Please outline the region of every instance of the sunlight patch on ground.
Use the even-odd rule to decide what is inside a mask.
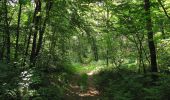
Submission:
[[[99,91],[97,90],[93,87],[89,87],[87,91],[81,91],[80,87],[77,85],[70,85],[71,89],[72,88],[70,92],[70,93],[75,94],[81,97],[87,97],[91,96],[89,97],[94,96],[98,96],[99,95]],[[69,95],[68,93],[67,95]]]

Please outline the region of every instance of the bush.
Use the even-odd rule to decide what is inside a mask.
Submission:
[[[82,91],[87,90],[88,85],[87,81],[88,79],[88,75],[86,74],[82,74],[81,76],[78,84],[80,85]]]
[[[18,96],[18,91],[17,91],[19,79],[19,70],[15,68],[14,67],[14,66],[7,65],[0,63],[0,100],[13,100],[13,99],[15,100]]]
[[[58,86],[51,86],[47,87],[41,87],[38,91],[38,96],[33,99],[34,100],[62,100],[63,96],[63,89]]]
[[[160,96],[161,100],[170,100],[170,83],[169,85],[170,81],[170,76],[168,75],[164,75],[161,77],[160,84]]]
[[[71,73],[72,72],[68,72],[70,71],[63,69],[65,68],[59,67],[62,69],[56,69],[55,67],[53,71],[50,70],[52,69],[48,67],[48,69],[45,68],[45,69],[41,67],[42,68],[36,69],[34,69],[33,74],[32,78],[31,76],[32,83],[31,81],[30,88],[31,90],[35,90],[35,92],[30,96],[31,100],[62,100],[63,98],[65,87],[68,84],[69,76]]]
[[[133,72],[129,70],[121,69],[117,70],[106,70],[101,72],[97,75],[96,76],[96,85],[100,91],[103,97],[103,100],[170,100],[170,87],[169,82],[170,84],[170,79],[169,75],[160,76],[155,85],[152,84],[152,80],[150,75],[144,75]]]

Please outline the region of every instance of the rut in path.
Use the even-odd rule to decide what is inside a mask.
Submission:
[[[87,89],[86,91],[82,91],[81,87],[77,84],[77,80],[79,80],[81,78],[80,75],[74,75],[72,78],[72,80],[70,84],[70,87],[67,92],[65,98],[64,96],[64,100],[101,100],[99,99],[100,97],[99,91],[95,88],[93,74],[94,76],[94,72],[92,71],[89,73],[87,73],[88,77],[87,82]]]

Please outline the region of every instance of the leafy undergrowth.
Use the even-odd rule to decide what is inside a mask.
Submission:
[[[91,65],[75,64],[65,64],[63,65],[58,65],[57,67],[53,66],[47,68],[43,67],[44,68],[37,68],[39,69],[34,72],[34,75],[32,79],[33,81],[30,86],[31,86],[30,89],[34,92],[32,96],[30,97],[36,100],[45,100],[50,98],[50,100],[75,100],[79,99],[84,98],[88,100],[90,98],[94,98],[91,100],[96,100],[96,96],[98,92],[95,88],[93,84],[93,79],[91,75],[90,77],[86,74],[92,71],[96,71],[100,69],[96,66]]]
[[[73,100],[75,100],[75,98],[80,98],[84,96],[87,97],[94,97],[92,95],[95,90],[93,86],[89,86],[90,82],[94,81],[90,79],[86,73],[90,72],[97,69],[97,66],[88,65],[72,64],[74,65],[68,64],[62,64],[45,66],[45,65],[34,68],[21,70],[16,70],[16,69],[13,65],[9,66],[2,64],[1,63],[0,67],[1,71],[0,76],[0,82],[1,86],[0,87],[0,99],[3,100],[12,100],[20,99],[23,100],[61,100],[65,99],[65,96],[68,89],[70,89],[70,85],[75,85],[70,82],[74,81],[78,87],[76,90],[71,90],[73,93],[73,91],[78,94]],[[75,76],[79,78],[75,80]],[[88,89],[91,88],[93,89]]]
[[[18,82],[21,82],[21,80],[16,78],[21,74],[17,74],[17,70],[14,71],[14,67],[3,65],[0,66],[1,71],[0,76],[0,80],[2,80],[0,88],[0,98],[7,98],[4,100],[10,100],[16,98],[21,98],[21,100],[51,100],[98,100],[96,99],[103,100],[170,100],[170,75],[163,73],[158,74],[159,77],[157,81],[153,83],[151,76],[151,74],[140,74],[129,68],[125,68],[125,64],[122,68],[117,68],[106,67],[101,64],[95,63],[86,65],[84,64],[70,64],[60,65],[49,67],[43,67],[35,69],[31,69],[30,71],[32,75],[29,81],[29,88],[18,91],[16,86]]]
[[[70,79],[70,75],[72,75],[72,73],[65,69],[64,68],[63,66],[69,66],[60,64],[55,66],[45,66],[35,67],[27,69],[28,68],[23,69],[16,65],[10,64],[8,65],[0,63],[0,100],[62,100],[64,96],[64,91],[68,84],[68,80]]]
[[[104,70],[99,73],[94,77],[96,78],[95,82],[98,89],[101,92],[102,96],[102,100],[170,100],[170,75],[160,74],[158,74],[159,78],[155,83],[154,81],[154,86],[150,74],[144,74],[146,75],[140,74],[131,70],[125,69],[113,69],[111,70]]]
[[[19,70],[18,70],[14,67],[6,64],[0,63],[0,100],[14,100],[16,99],[18,94],[17,95],[16,88],[18,85],[19,79],[18,75],[19,77]]]

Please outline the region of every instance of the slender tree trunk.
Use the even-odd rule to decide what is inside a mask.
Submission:
[[[16,38],[16,42],[15,53],[14,58],[17,59],[18,58],[18,54],[19,44],[18,45],[19,39],[20,30],[20,26],[21,14],[22,8],[22,4],[19,4],[19,9],[18,16],[17,29]]]
[[[162,5],[162,1],[160,0],[158,0],[158,2],[161,6],[167,18],[170,19],[170,16],[169,16],[167,11],[163,4]]]
[[[29,55],[28,54],[28,50],[29,50],[30,43],[32,32],[32,25],[28,36],[28,38],[26,48],[25,52],[25,56]]]
[[[107,47],[106,54],[106,65],[109,66],[109,51]]]
[[[89,42],[91,46],[91,50],[93,51],[94,59],[96,61],[98,61],[98,49],[96,44],[96,40],[90,33],[88,29],[84,28],[85,31],[87,35],[88,41]]]
[[[27,26],[29,30],[31,31],[27,31],[28,33],[28,37],[26,34],[25,38],[25,42],[26,48],[24,54],[25,52],[25,57],[27,57],[30,44],[31,34],[32,36],[32,30],[33,26],[31,25],[30,28],[30,30],[29,27],[30,23],[31,24],[31,18],[31,14],[27,15],[29,16],[29,18]],[[33,16],[33,21],[32,22],[34,22],[34,18]],[[35,15],[35,12],[34,13]]]
[[[78,41],[76,50],[79,50],[77,52],[78,62],[83,63],[82,54],[82,49],[81,45],[82,45],[80,37],[78,35]]]
[[[164,23],[162,22],[160,22],[160,25],[162,34],[162,38],[165,39],[166,39],[164,28]]]
[[[92,40],[92,47],[94,58],[95,61],[98,61],[98,49],[96,44],[96,40],[92,37],[91,42]]]
[[[141,65],[143,69],[143,73],[146,73],[146,69],[144,64],[144,60],[142,47],[142,42],[143,41],[139,40],[139,49],[140,53],[139,51],[140,55],[140,59]]]
[[[2,41],[3,41],[2,46],[0,49],[0,61],[3,61],[5,48],[5,38],[3,34]]]
[[[30,64],[31,62],[34,66],[35,63],[36,57],[36,48],[37,36],[39,29],[40,24],[39,26],[41,18],[41,17],[40,13],[41,15],[41,2],[42,1],[39,0],[35,1],[36,5],[36,6],[34,14],[34,22],[35,30],[33,35],[33,39],[32,48],[30,59]]]
[[[50,43],[51,41],[49,48],[50,54],[54,54],[55,53],[56,41],[56,33],[57,35],[56,31],[54,31],[50,39]]]
[[[43,35],[45,31],[47,21],[49,17],[49,13],[51,9],[52,5],[52,0],[47,1],[46,6],[46,16],[43,24],[41,28],[40,21],[41,23],[41,14],[40,16],[41,10],[41,0],[37,0],[36,2],[35,15],[34,14],[35,21],[34,19],[35,31],[33,37],[32,52],[31,50],[30,62],[34,65],[36,61],[36,59],[39,53],[42,46],[43,39]],[[37,37],[39,31],[39,35],[38,44],[37,41]]]
[[[106,0],[106,26],[107,34],[109,34],[109,29],[108,31],[109,27],[109,10],[108,6],[109,8],[108,1],[109,0]],[[109,65],[109,57],[110,59],[109,55],[110,57],[109,52],[109,50],[110,46],[109,48],[110,44],[110,40],[108,35],[107,37],[106,44],[107,42],[106,46],[107,44],[106,57],[106,63],[108,67]]]
[[[143,45],[142,43],[144,36],[144,34],[141,38],[139,35],[140,34],[136,34],[136,36],[138,41],[139,42],[135,43],[139,45],[138,49],[139,53],[139,54],[140,67],[144,68],[143,69],[143,72],[146,73],[146,69],[144,64],[144,60],[143,53],[144,55],[143,51],[143,47],[142,49]],[[140,44],[138,44],[138,43],[139,43]]]
[[[46,27],[47,20],[49,19],[49,14],[52,7],[52,0],[49,0],[46,4],[46,15],[42,28],[41,28],[38,42],[37,46],[36,55],[37,57],[39,53],[42,46],[43,38],[43,37]]]
[[[5,14],[5,27],[6,41],[6,62],[9,63],[10,63],[10,34],[9,29],[8,16],[8,11],[7,4],[7,0],[4,0],[4,4]]]
[[[150,0],[144,0],[144,5],[146,17],[146,28],[148,32],[147,34],[148,38],[148,42],[150,54],[151,64],[151,72],[158,72],[157,63],[156,51],[154,42],[153,37],[154,34],[152,28],[152,23],[150,11]]]
[[[141,40],[139,40],[138,39],[139,39],[137,34],[136,36],[137,38],[137,41],[133,35],[134,41],[132,42],[134,42],[137,50],[138,56],[138,61],[137,59],[139,67],[138,70],[139,74],[141,72],[141,68],[142,60],[142,52],[140,43],[137,42]]]

